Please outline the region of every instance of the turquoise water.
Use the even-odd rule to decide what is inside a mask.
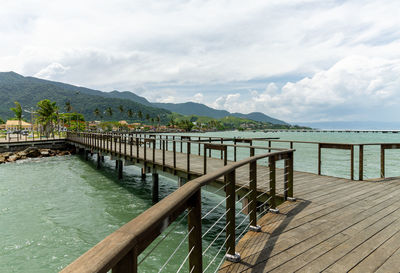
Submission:
[[[151,206],[151,177],[143,182],[140,177],[140,169],[133,166],[124,167],[124,180],[117,181],[113,161],[106,159],[104,168],[99,171],[95,168],[95,162],[87,162],[76,156],[67,156],[21,161],[16,163],[0,165],[0,272],[57,272],[70,263],[111,233]],[[162,272],[176,272],[188,253],[187,240],[183,240],[187,232],[186,217],[180,223],[170,226],[173,230],[159,246],[139,267],[139,272],[157,272],[181,242],[184,242]],[[222,253],[216,255],[225,238],[223,233],[204,255],[204,264],[207,265],[216,257],[208,272],[213,272],[223,257]],[[223,199],[221,196],[203,191],[203,215]],[[177,189],[176,181],[160,176],[160,197],[162,198]],[[209,216],[203,220],[203,228],[204,232],[214,223],[225,210],[224,206],[220,206]],[[203,248],[207,247],[225,225],[224,218],[204,237]],[[182,272],[187,271],[187,263],[182,268]],[[152,248],[152,244],[145,253]]]
[[[116,180],[115,164],[107,158],[103,170],[96,170],[94,158],[88,162],[84,161],[78,156],[66,156],[22,161],[16,163],[0,165],[0,272],[57,272],[67,265],[111,233],[151,206],[151,178],[143,182],[140,177],[140,169],[133,166],[124,167],[124,179],[120,181]],[[399,134],[347,133],[276,133],[220,132],[222,133],[198,134],[226,137],[280,137],[281,139],[348,143],[399,142]],[[176,272],[188,254],[187,240],[183,240],[187,232],[186,218],[166,230],[164,234],[172,230],[169,236],[145,260],[139,267],[139,272],[157,272],[180,243],[184,242],[166,266],[164,272]],[[349,177],[349,152],[338,150],[324,150],[322,157],[323,164],[322,170],[324,174]],[[295,170],[317,172],[317,146],[309,144],[295,144]],[[365,147],[365,172],[367,177],[379,177],[379,147]],[[218,253],[225,239],[223,232],[204,255],[204,268],[214,259],[213,263],[207,272],[214,272],[224,253]],[[386,166],[387,176],[400,176],[400,151],[392,150],[387,152]],[[224,199],[220,195],[202,191],[203,215]],[[177,181],[160,176],[160,198],[165,197],[177,188]],[[203,243],[204,251],[225,226],[224,218],[205,237]],[[210,216],[203,220],[203,233],[225,212],[224,206],[220,206]],[[248,149],[239,149],[238,159],[248,157]],[[244,221],[243,226],[237,230],[238,235],[247,224],[246,218],[240,216],[237,223]],[[288,147],[290,145],[277,143],[272,146]],[[182,272],[187,272],[187,264],[183,264]],[[261,142],[256,145],[267,146],[267,142]],[[192,151],[197,152],[197,145],[193,145]],[[354,166],[356,171],[358,166],[357,159]],[[227,154],[232,158],[232,149]],[[359,158],[357,149],[354,158]],[[144,254],[152,248],[151,245]],[[158,243],[158,238],[153,245]]]

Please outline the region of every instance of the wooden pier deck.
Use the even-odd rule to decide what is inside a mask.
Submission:
[[[248,232],[239,242],[236,249],[240,254],[242,259],[240,263],[225,262],[221,267],[219,272],[349,272],[400,272],[400,179],[388,179],[374,182],[362,181],[354,181],[332,177],[320,176],[313,174],[294,172],[295,194],[299,201],[292,203],[286,202],[279,206],[280,214],[268,214],[261,218],[258,223],[262,228],[261,232]]]
[[[293,189],[297,202],[285,202],[278,206],[280,213],[268,213],[257,221],[261,228],[260,232],[250,231],[237,243],[235,251],[240,253],[241,261],[236,263],[225,261],[218,272],[368,272],[400,272],[400,178],[389,178],[373,181],[358,181],[295,171]],[[112,156],[146,166],[150,166],[154,169],[179,175],[189,174],[190,179],[202,176],[204,168],[204,157],[195,154],[177,153],[148,148],[145,156],[144,146],[138,147],[133,145],[126,147],[122,144],[119,148],[118,154],[111,152]],[[257,165],[257,191],[269,192],[270,170],[267,166]],[[236,168],[236,187],[246,190],[249,179],[249,165]],[[207,158],[207,171],[212,172],[224,167],[223,159]],[[283,170],[276,169],[276,193],[283,191]],[[228,160],[227,165],[235,163]],[[187,171],[190,164],[190,172]],[[84,264],[81,260],[78,264]]]

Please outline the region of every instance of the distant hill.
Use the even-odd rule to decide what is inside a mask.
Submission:
[[[43,99],[49,99],[57,102],[61,112],[65,112],[64,106],[67,101],[70,101],[74,111],[82,113],[87,120],[123,120],[137,120],[137,118],[130,119],[126,113],[129,108],[135,113],[142,112],[145,117],[147,113],[152,117],[160,116],[163,121],[167,121],[170,111],[139,103],[123,97],[133,98],[137,99],[135,94],[128,92],[115,92],[107,93],[82,87],[75,86],[58,82],[49,81],[32,77],[25,77],[13,72],[0,72],[0,118],[7,119],[13,116],[13,112],[9,109],[14,106],[14,101],[20,102],[24,109],[36,106],[37,102]],[[94,116],[94,111],[97,107],[103,113],[109,107],[113,108],[113,117],[105,116],[105,113],[102,118]],[[124,108],[125,112],[121,113],[118,108],[121,104]],[[30,116],[26,112],[25,116]]]
[[[188,102],[184,103],[153,103],[153,105],[157,107],[166,109],[170,111],[178,113],[184,115],[191,115],[206,116],[214,118],[220,118],[231,115],[228,111],[222,110],[217,110],[209,107],[203,104],[196,103],[192,102]]]
[[[206,116],[214,118],[222,118],[228,116],[233,116],[241,118],[248,119],[261,122],[266,122],[274,124],[278,124],[287,125],[287,123],[283,121],[276,119],[259,112],[255,112],[247,114],[235,113],[231,113],[227,111],[223,110],[219,110],[211,108],[203,104],[191,102],[184,103],[176,103],[178,104],[170,103],[153,103],[153,105],[162,108],[181,114],[186,115],[191,115]]]

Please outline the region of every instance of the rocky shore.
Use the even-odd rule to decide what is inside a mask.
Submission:
[[[10,152],[0,153],[0,164],[10,162],[14,162],[18,160],[21,160],[29,158],[39,158],[44,157],[59,156],[70,155],[75,153],[74,149],[66,150],[41,149],[34,147],[30,147],[22,151],[16,152]]]

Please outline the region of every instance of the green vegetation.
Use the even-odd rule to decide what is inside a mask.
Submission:
[[[0,120],[0,124],[5,124],[5,122],[1,117]]]
[[[19,102],[15,101],[14,104],[15,102],[15,106],[14,108],[10,108],[14,113],[15,117],[19,122],[19,128],[21,128],[22,114],[22,108]]]
[[[143,122],[143,116],[148,115],[155,118],[160,115],[161,123],[167,123],[170,111],[141,104],[128,99],[116,98],[111,96],[105,97],[108,93],[93,90],[60,83],[43,80],[31,77],[24,77],[12,72],[0,73],[0,98],[0,116],[7,120],[14,116],[10,110],[14,105],[14,101],[18,101],[25,109],[36,106],[39,101],[46,99],[57,103],[57,105],[62,106],[67,113],[72,111],[83,114],[87,120],[94,120],[98,117],[95,114],[95,109],[99,110],[103,120],[107,121],[118,120],[126,120],[129,122]],[[103,114],[108,107],[112,109],[112,115]],[[131,116],[126,110],[131,109]],[[141,118],[138,112],[142,113]],[[104,93],[104,97],[99,95]],[[120,111],[121,107],[124,111]]]

